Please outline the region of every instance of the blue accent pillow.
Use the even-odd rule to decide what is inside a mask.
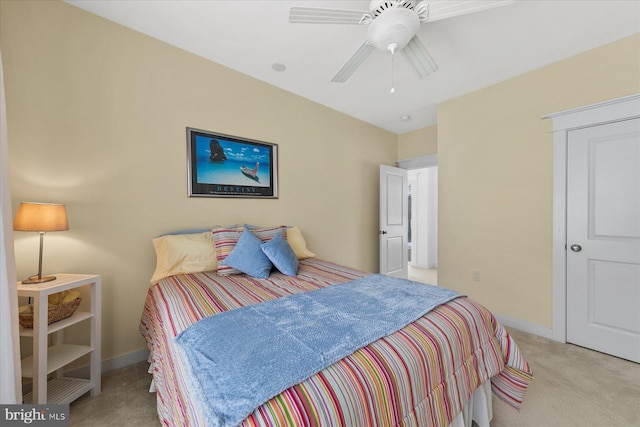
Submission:
[[[254,235],[246,228],[242,233],[235,246],[228,256],[224,260],[221,264],[234,268],[250,276],[257,278],[268,278],[273,264],[261,249],[262,240]]]
[[[281,233],[279,231],[271,240],[261,246],[261,249],[268,258],[279,271],[284,274],[289,276],[293,276],[297,275],[299,263],[298,259],[291,247]]]

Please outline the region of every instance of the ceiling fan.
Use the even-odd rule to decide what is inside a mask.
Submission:
[[[512,3],[516,0],[371,0],[368,11],[302,7],[294,7],[290,9],[289,22],[294,23],[325,24],[349,24],[368,25],[367,38],[330,81],[335,82],[345,82],[375,49],[392,54],[392,62],[394,54],[400,51],[420,80],[438,69],[437,65],[417,35],[421,23],[434,21],[488,9]],[[394,92],[393,82],[391,92]]]

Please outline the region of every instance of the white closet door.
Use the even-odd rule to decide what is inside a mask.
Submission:
[[[575,130],[568,132],[567,179],[567,341],[640,363],[640,119],[633,119]]]

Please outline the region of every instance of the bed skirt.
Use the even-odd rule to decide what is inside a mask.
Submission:
[[[490,422],[492,418],[492,399],[491,382],[487,381],[475,390],[471,397],[464,406],[462,410],[454,419],[448,427],[472,427],[473,421],[479,427],[490,427]]]

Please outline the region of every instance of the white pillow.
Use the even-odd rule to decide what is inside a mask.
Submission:
[[[217,270],[218,266],[215,254],[215,247],[212,241],[211,232],[207,231],[199,234],[189,234],[167,235],[156,238],[152,240],[156,254],[156,268],[151,280],[152,285],[162,278],[178,274],[183,274]]]

